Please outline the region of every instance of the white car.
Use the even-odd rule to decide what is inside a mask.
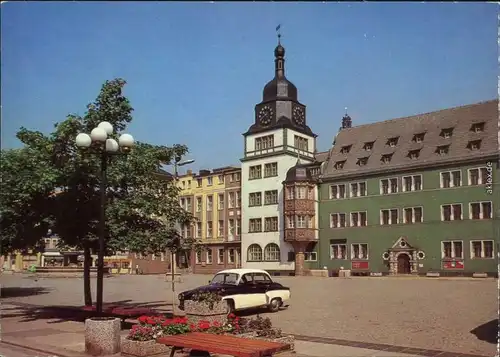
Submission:
[[[279,283],[273,281],[270,275],[266,271],[258,269],[230,269],[218,272],[209,283],[209,285],[199,287],[195,289],[183,292],[179,296],[180,303],[179,308],[184,310],[184,300],[189,300],[195,294],[201,292],[215,292],[219,293],[227,304],[228,312],[253,308],[266,307],[273,312],[277,312],[280,308],[289,306],[290,296],[291,298],[290,288],[284,286]]]

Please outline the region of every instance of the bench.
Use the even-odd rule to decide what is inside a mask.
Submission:
[[[160,337],[156,342],[172,347],[170,357],[174,357],[175,352],[184,348],[210,353],[224,354],[236,357],[269,357],[276,353],[290,349],[290,345],[262,340],[250,339],[226,335],[218,335],[207,333],[195,332],[185,334]]]
[[[115,304],[104,304],[102,310],[103,314],[114,317],[118,317],[123,321],[130,318],[136,318],[145,315],[151,316],[158,314],[153,310],[149,308],[132,307],[122,306]],[[81,308],[83,311],[92,312],[96,312],[96,306],[94,305],[92,306],[85,306]]]

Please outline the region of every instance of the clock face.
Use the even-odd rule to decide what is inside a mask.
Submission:
[[[305,121],[305,114],[303,108],[297,106],[295,107],[294,107],[292,115],[294,121],[298,126],[304,125]]]
[[[273,113],[274,115],[272,107],[271,107],[267,105],[263,107],[259,110],[258,117],[260,124],[265,126],[270,124],[272,119]]]

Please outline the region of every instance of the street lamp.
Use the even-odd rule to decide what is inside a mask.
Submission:
[[[176,256],[173,248],[171,251],[171,278],[172,300],[172,314],[175,315],[175,301],[176,297],[175,288],[175,276]],[[177,188],[178,178],[178,167],[194,163],[196,161],[193,159],[182,161],[180,156],[176,156],[174,160],[174,184]],[[181,227],[177,223],[179,231]]]
[[[103,293],[103,280],[104,266],[105,244],[105,228],[106,224],[105,219],[107,178],[106,174],[109,156],[117,153],[121,150],[126,155],[134,145],[134,139],[132,135],[128,134],[122,134],[118,139],[118,143],[115,139],[107,137],[112,135],[114,129],[111,123],[104,121],[92,130],[90,134],[82,133],[78,134],[75,140],[77,146],[81,149],[87,149],[92,146],[97,149],[95,153],[99,155],[101,160],[100,167],[100,197],[101,201],[100,208],[99,239],[98,264],[97,271],[96,311],[98,315],[102,315]]]

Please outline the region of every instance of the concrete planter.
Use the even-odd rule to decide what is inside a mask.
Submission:
[[[112,355],[120,352],[120,346],[121,338],[120,334],[121,328],[121,320],[117,318],[107,317],[93,317],[85,320],[85,352],[90,355],[95,356],[99,356]]]
[[[124,338],[121,344],[121,354],[126,355],[140,357],[146,357],[158,355],[163,354],[170,352],[171,348],[165,345],[157,343],[155,340],[143,341],[135,341]]]
[[[212,310],[208,305],[203,302],[198,302],[189,300],[185,302],[184,310],[188,319],[190,323],[196,324],[200,321],[209,321],[210,323],[217,322],[221,324],[225,323],[227,319],[227,304],[223,301],[215,302]]]

